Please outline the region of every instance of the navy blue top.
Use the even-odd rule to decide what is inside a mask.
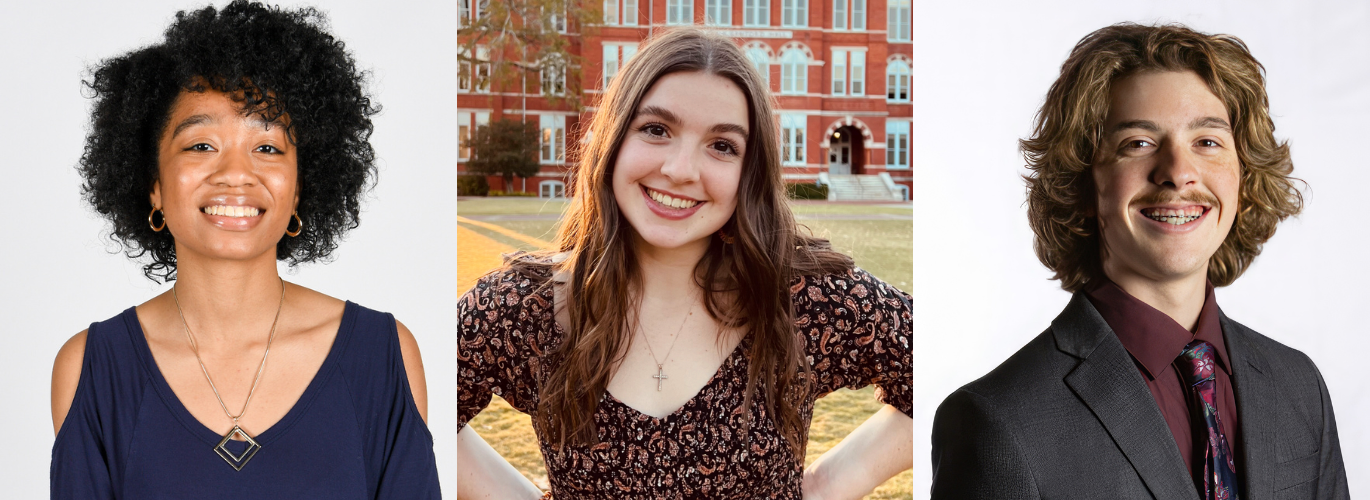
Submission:
[[[79,384],[70,410],[55,440],[51,465],[51,499],[290,499],[440,499],[432,437],[412,400],[393,316],[347,302],[337,336],[327,357],[298,401],[280,421],[254,437],[262,449],[238,472],[212,450],[223,438],[196,420],[175,396],[153,359],[133,307],[104,322],[90,325]]]

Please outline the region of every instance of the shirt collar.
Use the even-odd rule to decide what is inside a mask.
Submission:
[[[1117,336],[1124,346],[1152,380],[1181,355],[1185,347],[1194,340],[1205,340],[1214,346],[1220,366],[1230,375],[1230,366],[1219,319],[1219,312],[1211,282],[1206,282],[1204,303],[1193,332],[1188,331],[1164,313],[1134,297],[1107,278],[1100,278],[1086,289],[1086,296]]]

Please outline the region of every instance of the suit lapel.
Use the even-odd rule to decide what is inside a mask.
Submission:
[[[1242,487],[1238,495],[1245,500],[1261,500],[1273,497],[1273,472],[1272,462],[1275,452],[1272,443],[1276,443],[1278,428],[1270,417],[1272,410],[1268,404],[1277,400],[1274,384],[1264,358],[1249,341],[1244,327],[1233,322],[1220,312],[1220,320],[1229,357],[1231,361],[1233,391],[1240,417],[1243,468]]]
[[[1140,476],[1154,497],[1166,499],[1199,499],[1198,494],[1168,427],[1133,360],[1111,329],[1082,293],[1076,293],[1067,307],[1051,324],[1059,350],[1082,359],[1075,369],[1065,377],[1065,382],[1095,415]]]

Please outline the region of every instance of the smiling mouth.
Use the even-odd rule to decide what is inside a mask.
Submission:
[[[694,207],[704,202],[699,201],[677,198],[668,195],[643,186],[644,190],[651,199],[665,206],[676,209],[688,209]]]
[[[1153,220],[1174,225],[1183,225],[1194,221],[1200,218],[1209,209],[1201,206],[1191,206],[1180,209],[1160,208],[1150,208],[1141,210],[1143,215]]]
[[[256,217],[265,211],[255,207],[241,206],[215,205],[201,208],[202,213],[210,215],[237,218]]]

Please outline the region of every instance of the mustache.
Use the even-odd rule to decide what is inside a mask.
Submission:
[[[1141,205],[1152,206],[1183,203],[1201,204],[1210,207],[1217,207],[1220,201],[1214,196],[1207,193],[1196,191],[1191,191],[1186,193],[1180,194],[1164,192],[1155,192],[1138,197],[1133,200],[1133,205]]]

